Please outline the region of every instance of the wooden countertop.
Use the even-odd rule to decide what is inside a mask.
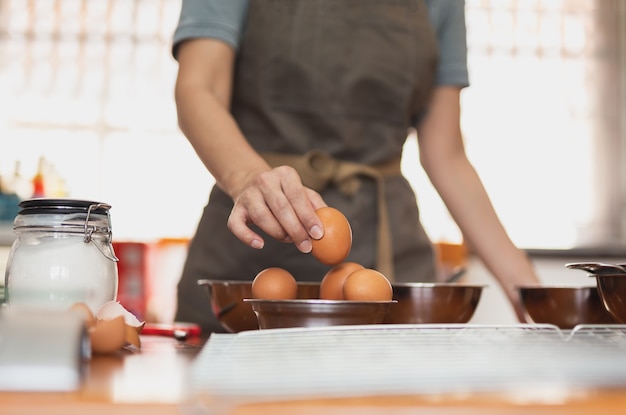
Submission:
[[[198,337],[183,343],[169,337],[153,336],[142,336],[142,348],[140,352],[123,351],[117,354],[108,356],[94,356],[87,364],[84,383],[79,391],[66,393],[0,393],[0,414],[43,414],[47,415],[100,414],[182,414],[186,415],[209,414],[247,415],[318,414],[330,415],[335,414],[448,414],[574,414],[623,413],[626,409],[626,385],[621,390],[581,391],[565,391],[558,395],[547,396],[540,401],[536,399],[529,401],[520,396],[476,395],[453,396],[445,395],[411,396],[391,396],[297,400],[280,402],[247,402],[237,399],[230,401],[213,399],[209,396],[192,396],[187,387],[187,377],[191,363],[206,340]]]
[[[169,414],[182,413],[178,407],[188,400],[185,384],[188,367],[204,342],[204,339],[191,339],[184,343],[168,337],[158,336],[141,336],[142,348],[138,353],[124,350],[112,355],[94,355],[86,365],[82,388],[76,392],[50,393],[27,392],[21,393],[6,392],[0,394],[0,414],[110,414],[114,405],[116,414],[134,413]]]

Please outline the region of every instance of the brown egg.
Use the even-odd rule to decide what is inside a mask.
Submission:
[[[344,300],[343,285],[345,280],[352,272],[365,268],[361,265],[354,262],[343,262],[330,269],[325,275],[320,284],[320,299],[331,300]]]
[[[330,207],[322,207],[316,211],[324,227],[324,234],[322,238],[318,240],[312,240],[312,254],[322,263],[328,265],[337,265],[344,261],[347,257],[351,249],[352,241],[352,232],[351,227],[346,217],[337,209]]]
[[[393,294],[392,286],[388,279],[381,273],[373,269],[366,268],[352,272],[346,279],[343,285],[343,292],[345,300],[362,301],[391,301]]]
[[[255,299],[281,300],[296,299],[298,290],[297,283],[293,275],[286,270],[278,267],[271,267],[263,270],[256,275],[251,285],[252,295]]]

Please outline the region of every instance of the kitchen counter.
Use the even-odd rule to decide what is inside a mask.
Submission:
[[[78,391],[46,393],[34,392],[0,392],[0,414],[108,414],[112,413],[121,414],[180,414],[185,403],[189,401],[185,385],[188,367],[205,340],[196,338],[183,343],[169,337],[161,336],[141,336],[142,346],[140,351],[129,351],[123,350],[113,355],[94,355],[86,364],[82,385]]]
[[[206,394],[191,392],[189,385],[189,373],[204,344],[204,339],[198,338],[183,342],[168,337],[142,336],[142,350],[138,352],[123,351],[112,356],[95,356],[88,362],[82,387],[77,392],[51,393],[0,393],[0,414],[103,414],[195,414],[261,415],[300,414],[417,414],[421,413],[452,414],[578,414],[623,413],[626,408],[626,386],[609,390],[595,390],[557,391],[541,397],[528,398],[520,394],[451,394],[441,393],[418,395],[396,395],[291,399],[276,401],[266,401],[259,399],[243,399],[237,396],[219,399]]]
[[[388,394],[377,396],[308,398],[264,401],[233,396],[229,399],[216,398],[190,388],[190,372],[204,349],[206,338],[193,338],[183,343],[169,337],[143,336],[141,352],[123,352],[109,356],[95,356],[87,363],[83,385],[78,391],[58,393],[0,393],[0,414],[70,414],[125,414],[242,415],[321,414],[327,415],[376,414],[527,414],[573,414],[622,413],[626,411],[626,383],[618,387],[569,390],[557,389],[543,395],[492,393],[466,393]],[[478,261],[471,261],[466,278],[471,282],[491,284],[470,324],[510,324],[514,322],[513,315],[503,297],[500,289]],[[565,269],[563,265],[572,260],[565,258],[552,258],[538,261],[541,276],[548,282],[591,283],[585,273]]]

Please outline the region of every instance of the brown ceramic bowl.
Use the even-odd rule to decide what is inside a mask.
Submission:
[[[318,327],[333,326],[378,324],[382,322],[393,301],[347,301],[314,299],[280,300],[245,299],[244,302],[249,302],[258,318],[259,329],[306,327]]]
[[[393,291],[393,299],[398,302],[391,305],[389,311],[385,317],[384,323],[389,324],[448,324],[467,323],[473,315],[478,305],[484,286],[461,283],[396,283],[392,283]]]
[[[626,324],[626,274],[598,274],[593,275],[596,279],[598,292],[604,306],[615,319],[617,323]]]
[[[259,322],[250,304],[244,303],[243,299],[252,297],[251,287],[253,281],[218,280],[206,279],[198,280],[198,285],[204,287],[208,296],[211,301],[212,310],[214,314],[220,322],[224,329],[232,333],[235,333],[248,330],[259,330]],[[310,299],[319,297],[319,283],[309,282],[298,282],[298,299]]]
[[[563,286],[539,284],[535,285],[523,286],[518,287],[527,322],[538,324],[552,324],[562,329],[571,329],[580,324],[614,324],[615,320],[606,310],[600,297],[598,289],[594,286]]]

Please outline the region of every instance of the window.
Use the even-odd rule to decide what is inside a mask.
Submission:
[[[576,0],[560,1],[466,0],[470,78],[472,85],[462,93],[463,128],[468,154],[482,178],[496,208],[510,235],[518,245],[530,249],[567,250],[587,250],[600,253],[622,253],[626,251],[626,138],[626,25],[626,3],[621,1]],[[458,238],[458,231],[451,223],[444,208],[423,177],[416,185],[428,231],[433,238]]]
[[[148,239],[165,236],[186,237],[191,235],[213,182],[178,129],[173,94],[173,87],[177,67],[169,52],[171,38],[180,10],[180,0],[0,0],[0,90],[8,92],[0,95],[0,174],[7,179],[13,178],[16,160],[21,177],[27,179],[35,175],[40,158],[44,157],[47,177],[57,176],[64,179],[64,189],[48,187],[50,192],[67,190],[67,196],[110,203],[115,238]]]
[[[180,0],[0,0],[0,131],[0,175],[11,180],[17,161],[23,178],[33,177],[41,157],[45,158],[50,175],[61,177],[68,196],[110,202],[116,238],[191,237],[213,181],[177,128],[173,91],[177,65],[169,53],[171,37],[179,16]],[[471,87],[463,92],[463,126],[468,153],[480,174],[505,225],[517,244],[528,249],[626,249],[626,126],[625,2],[613,0],[466,0]],[[417,157],[414,139],[407,142],[405,169],[416,189],[428,233],[435,239],[456,238],[459,234],[422,172],[410,170]]]

